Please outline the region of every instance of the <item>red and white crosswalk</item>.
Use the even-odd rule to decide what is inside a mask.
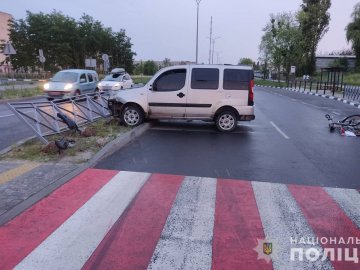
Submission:
[[[355,190],[291,185],[197,177],[88,169],[0,228],[0,269],[222,269],[360,269],[360,264],[355,260],[360,253],[360,205],[360,193]],[[351,249],[351,261],[342,256],[329,259],[325,251],[334,247],[334,243],[316,242],[310,248],[319,250],[321,258],[314,260],[307,258],[291,260],[291,250],[294,246],[294,239],[346,239],[347,244],[336,244],[336,249],[344,247]],[[258,248],[259,241],[265,239],[273,245],[271,260],[264,259],[262,247]],[[305,243],[299,241],[295,248],[309,248]]]

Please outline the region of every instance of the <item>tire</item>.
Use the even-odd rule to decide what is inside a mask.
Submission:
[[[228,111],[223,111],[218,114],[215,120],[216,124],[218,130],[222,132],[231,132],[236,128],[237,124],[237,117],[235,113],[227,110]]]
[[[48,97],[47,100],[49,101],[53,101],[55,99],[53,98]]]
[[[141,124],[144,120],[144,115],[142,110],[137,106],[129,105],[124,108],[121,114],[121,120],[124,125],[128,127],[135,127]]]

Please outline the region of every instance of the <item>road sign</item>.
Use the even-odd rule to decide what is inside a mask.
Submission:
[[[85,67],[96,68],[96,59],[85,59]]]
[[[39,56],[39,60],[41,63],[45,63],[46,59],[44,56]]]
[[[107,54],[103,54],[102,56],[102,60],[105,62],[109,60],[109,56]]]
[[[10,42],[7,42],[4,47],[3,54],[6,55],[15,55],[16,53],[16,51]]]
[[[294,74],[296,71],[296,66],[291,66],[291,70],[290,73]]]

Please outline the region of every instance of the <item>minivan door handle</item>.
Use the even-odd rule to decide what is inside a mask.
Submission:
[[[181,92],[177,94],[178,97],[182,98],[186,95],[184,94]]]

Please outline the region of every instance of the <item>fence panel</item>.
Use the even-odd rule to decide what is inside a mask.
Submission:
[[[360,88],[359,86],[355,86],[347,85],[346,84],[344,94],[344,98],[349,100],[356,101],[360,102]]]

